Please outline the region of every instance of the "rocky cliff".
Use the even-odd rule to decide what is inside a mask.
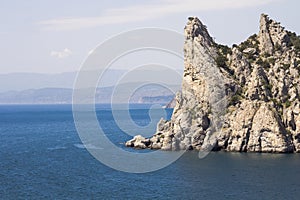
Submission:
[[[141,148],[147,148],[168,150],[189,149],[201,150],[206,149],[242,152],[300,152],[300,104],[299,100],[300,82],[300,39],[296,34],[286,30],[277,22],[262,14],[260,20],[260,32],[251,36],[245,41],[238,45],[233,45],[232,48],[215,43],[205,27],[197,17],[190,17],[185,28],[184,58],[185,64],[182,87],[182,91],[176,95],[176,104],[170,122],[162,119],[158,124],[156,133],[150,138],[145,138],[138,136],[127,142],[126,146]]]

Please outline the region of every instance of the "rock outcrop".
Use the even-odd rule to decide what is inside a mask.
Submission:
[[[242,43],[231,48],[215,43],[205,27],[197,17],[190,17],[185,28],[185,39],[184,50],[185,66],[181,93],[177,94],[175,99],[176,103],[171,120],[167,121],[162,119],[158,124],[156,133],[150,138],[145,138],[138,136],[127,142],[126,146],[141,148],[147,148],[169,150],[189,149],[204,150],[218,150],[242,152],[300,152],[300,103],[299,99],[300,79],[300,38],[294,33],[288,31],[277,22],[262,13],[260,21],[260,30],[258,35],[254,34]]]

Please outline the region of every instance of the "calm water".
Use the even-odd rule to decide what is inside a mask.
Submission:
[[[71,111],[71,106],[62,105],[48,106],[0,106],[0,199],[81,199],[85,198],[108,199],[236,199],[300,199],[300,154],[269,154],[211,153],[205,158],[201,160],[197,158],[197,152],[188,152],[172,165],[158,171],[144,174],[132,174],[116,171],[105,166],[91,156],[83,146],[76,132]],[[122,143],[129,138],[116,127],[109,109],[105,106],[98,106],[97,113],[102,124],[108,127],[106,131],[111,132],[110,139],[121,148],[125,148]],[[131,113],[136,123],[147,124],[149,118],[145,109],[134,109]]]

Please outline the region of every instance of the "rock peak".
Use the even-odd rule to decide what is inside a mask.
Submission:
[[[260,17],[260,23],[262,20],[269,21],[270,21],[270,19],[268,15],[269,14],[262,13]]]
[[[284,27],[281,26],[279,22],[274,21],[274,20],[269,18],[267,14],[261,14],[260,21],[260,28],[258,36],[259,36],[260,48],[261,51],[265,53],[271,54],[274,52],[274,48],[277,44],[284,47],[289,43],[289,39],[287,33],[284,28]]]
[[[193,40],[196,38],[198,38],[204,46],[205,45],[211,46],[215,43],[214,42],[212,38],[209,34],[206,26],[196,17],[188,17],[188,21],[184,29],[185,31],[185,36],[186,40]]]

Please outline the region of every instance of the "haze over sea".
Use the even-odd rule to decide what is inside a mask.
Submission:
[[[300,171],[300,154],[269,154],[213,152],[203,159],[199,159],[195,151],[186,152],[179,160],[165,168],[154,172],[141,174],[133,174],[117,171],[102,164],[90,155],[81,142],[76,132],[72,114],[71,105],[2,105],[0,109],[0,134],[1,138],[0,147],[0,199],[81,199],[85,198],[108,199],[179,199],[229,199],[298,199],[300,193],[299,189]],[[97,116],[107,135],[116,145],[130,151],[139,151],[124,147],[124,142],[130,138],[119,129],[115,123],[109,105],[96,105]],[[139,106],[131,110],[132,119],[138,124],[145,125],[150,121],[147,106]],[[118,111],[121,117],[125,112]],[[169,116],[173,110],[168,109]],[[128,120],[124,114],[124,120]]]

